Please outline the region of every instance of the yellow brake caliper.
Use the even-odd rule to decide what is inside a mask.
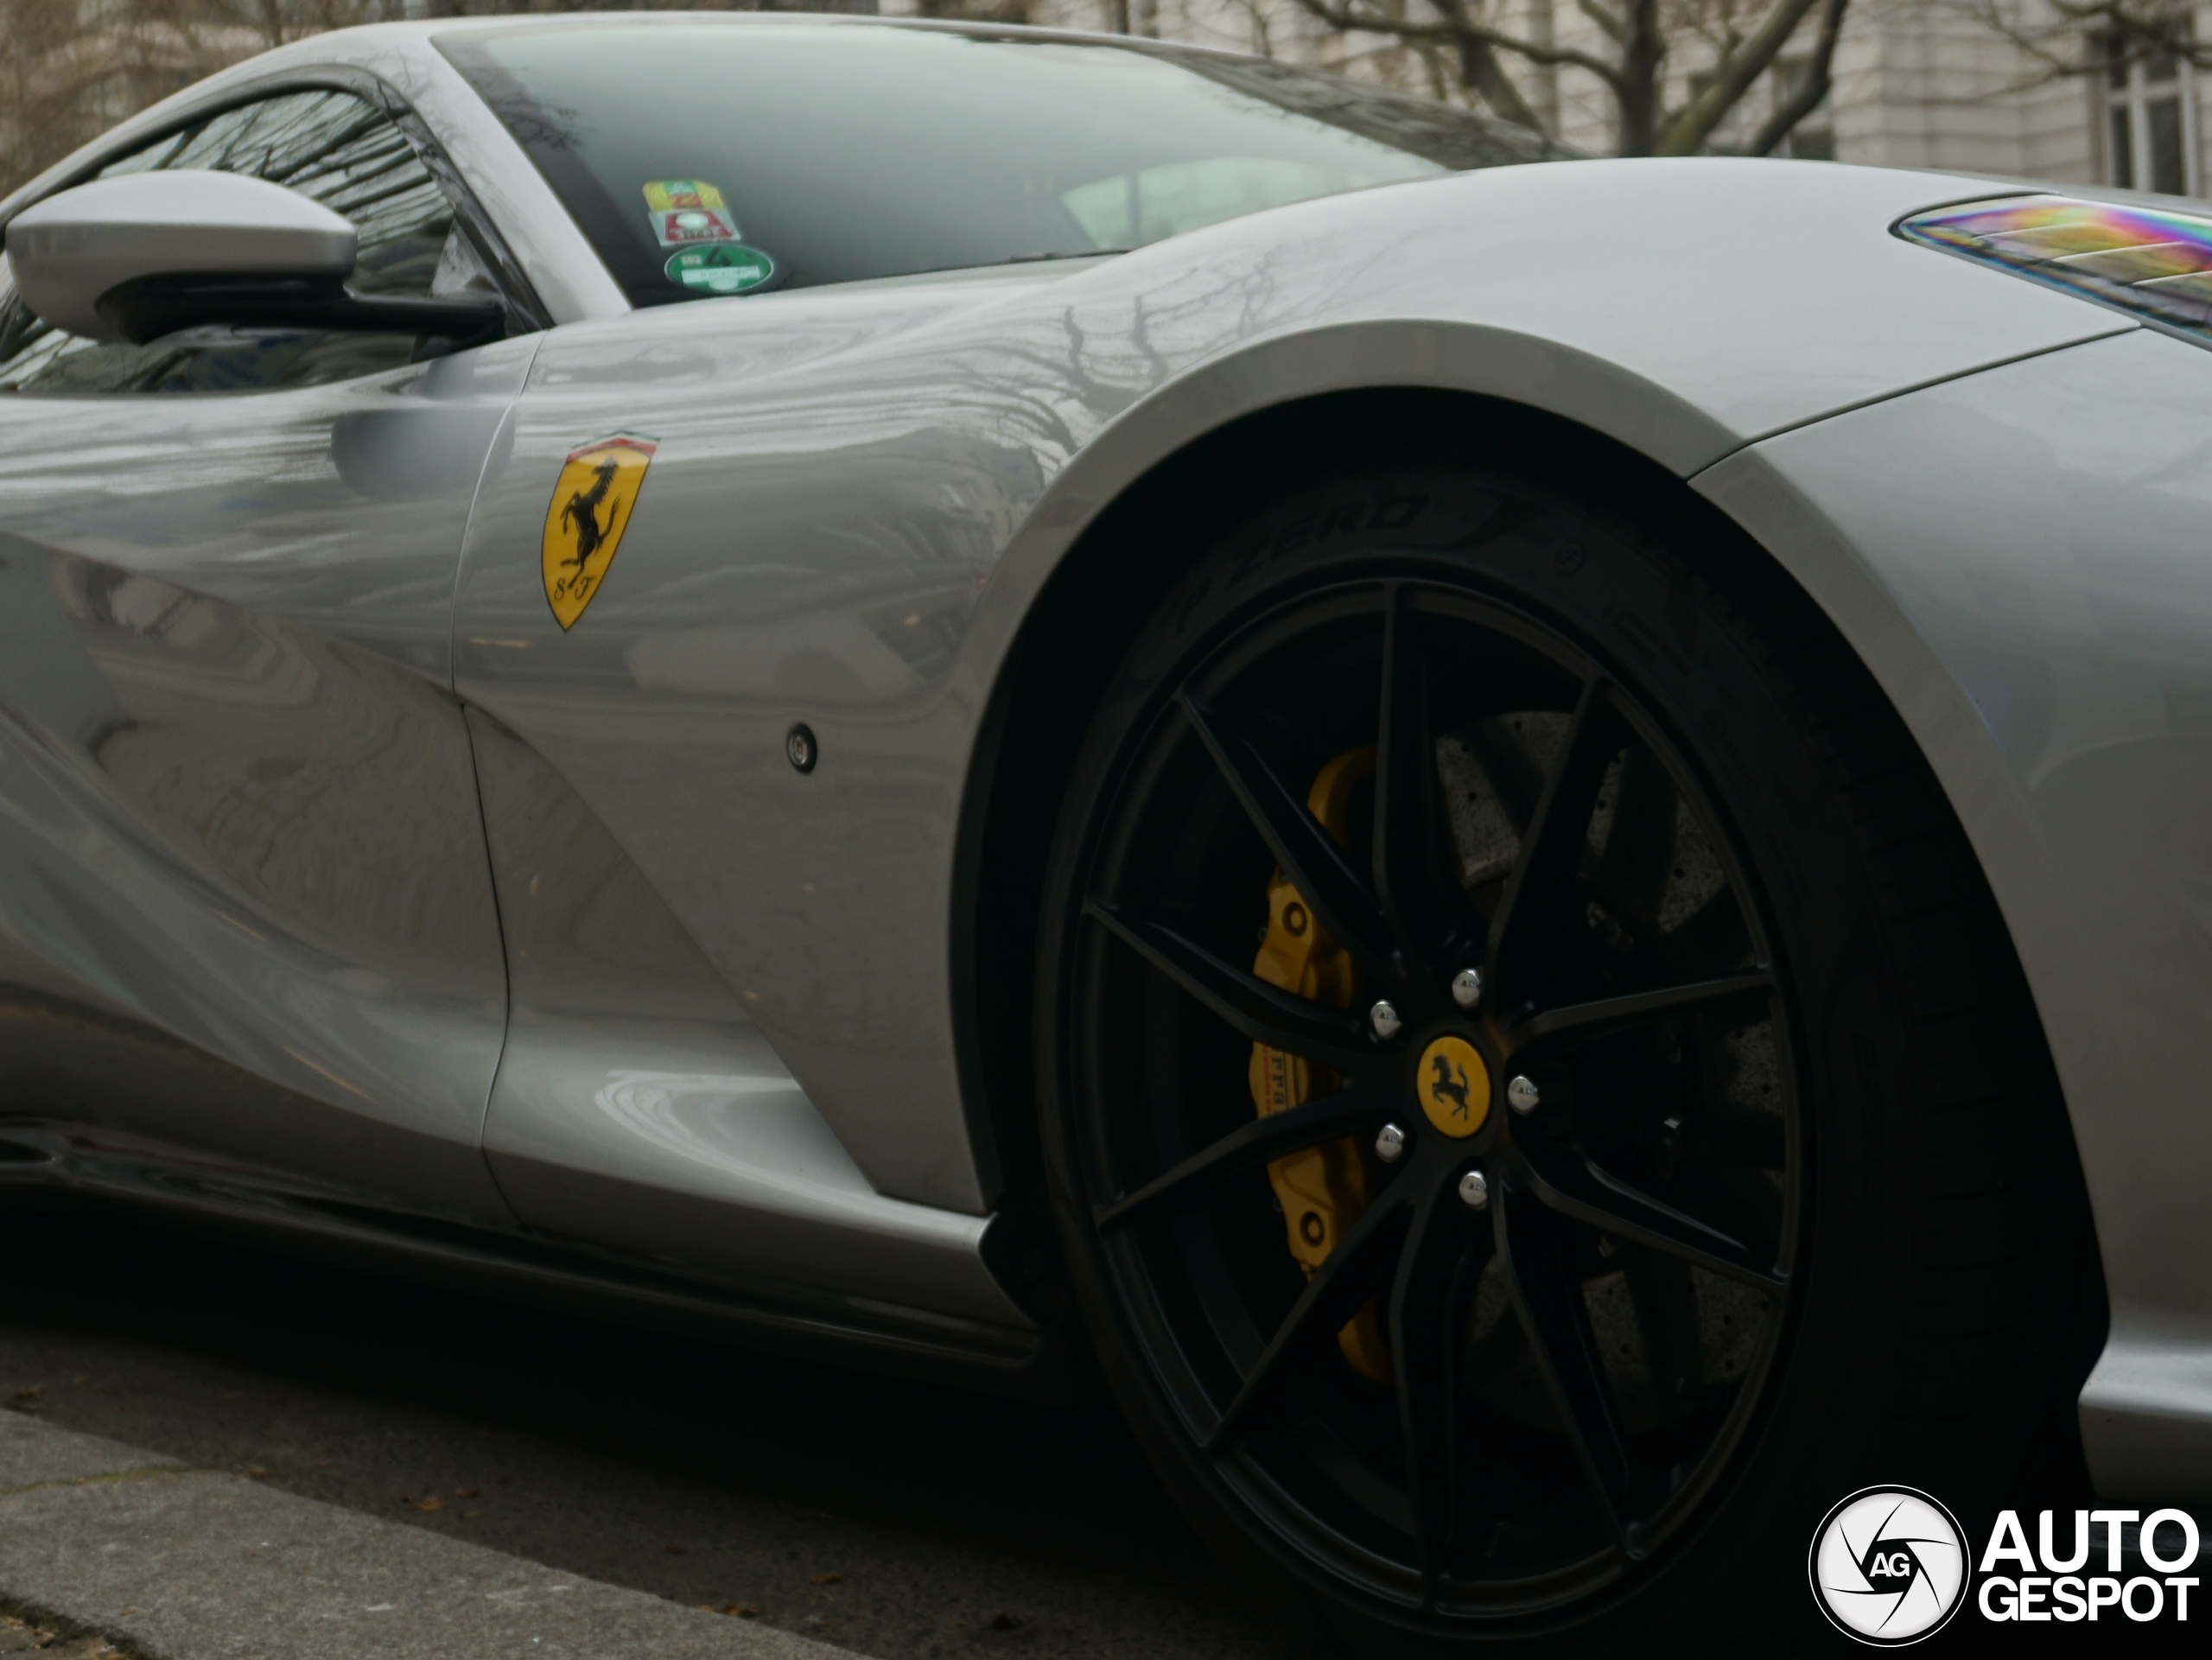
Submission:
[[[1289,1250],[1310,1277],[1364,1209],[1368,1199],[1366,1170],[1357,1142],[1349,1138],[1296,1151],[1270,1163],[1267,1172],[1286,1220]],[[1257,977],[1303,998],[1349,1008],[1358,993],[1357,968],[1347,952],[1324,932],[1295,888],[1278,868],[1268,886],[1269,922],[1253,969]],[[1281,1113],[1340,1085],[1333,1072],[1255,1042],[1248,1072],[1251,1093],[1261,1116]],[[1348,812],[1352,792],[1376,766],[1376,751],[1370,747],[1345,751],[1322,767],[1309,792],[1308,809],[1340,845],[1349,846]],[[1388,1383],[1393,1376],[1371,1301],[1338,1333],[1339,1346],[1355,1371],[1375,1382]]]

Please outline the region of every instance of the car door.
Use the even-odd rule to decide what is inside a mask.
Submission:
[[[97,345],[51,332],[0,289],[0,1120],[48,1125],[52,1149],[125,1148],[272,1173],[327,1192],[478,1223],[506,1219],[478,1145],[505,1025],[505,978],[467,731],[449,686],[454,571],[477,479],[535,347],[522,337],[454,354],[395,336],[201,331],[144,346]],[[255,174],[301,191],[353,219],[360,232],[359,289],[416,295],[491,284],[489,254],[375,88],[283,87],[188,121],[100,171],[203,167]]]

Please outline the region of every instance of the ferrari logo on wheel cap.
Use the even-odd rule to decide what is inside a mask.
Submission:
[[[1491,1103],[1491,1084],[1488,1071],[1475,1047],[1459,1037],[1446,1035],[1433,1041],[1421,1057],[1417,1091],[1423,1111],[1433,1126],[1445,1135],[1457,1138],[1473,1135],[1486,1120]]]
[[[542,562],[546,597],[564,632],[575,623],[594,596],[615,555],[657,445],[654,441],[621,433],[578,448],[567,455],[549,507],[542,544]]]

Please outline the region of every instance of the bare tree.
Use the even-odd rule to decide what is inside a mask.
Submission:
[[[1576,14],[1595,27],[1592,44],[1562,43],[1503,23],[1501,0],[1300,0],[1299,3],[1336,32],[1381,36],[1449,54],[1465,92],[1508,120],[1542,127],[1513,68],[1584,71],[1604,86],[1614,106],[1617,146],[1622,155],[1683,155],[1706,149],[1810,21],[1813,43],[1799,74],[1744,146],[1751,154],[1770,154],[1828,94],[1834,50],[1850,0],[1574,0]],[[1687,100],[1669,105],[1669,86],[1688,81]],[[1694,74],[1672,74],[1687,60]]]
[[[0,0],[0,188],[7,188],[41,169],[122,117],[238,57],[261,48],[263,42],[250,34],[224,48],[210,37],[219,29],[176,0],[129,0],[123,5],[94,9],[74,0]]]
[[[2212,67],[2212,46],[2196,40],[2189,6],[2168,0],[1954,0],[1958,9],[2010,41],[2023,54],[2031,67],[2021,86],[2061,78],[2092,74],[2164,58],[2185,60],[2198,67]]]
[[[0,0],[0,192],[13,188],[130,113],[239,59],[316,31],[399,15],[397,0]]]

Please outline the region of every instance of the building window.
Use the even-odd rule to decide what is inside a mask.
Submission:
[[[2190,66],[2177,51],[2147,47],[2138,38],[2114,32],[2103,40],[2105,130],[2107,178],[2116,187],[2181,195],[2195,194],[2197,189],[2196,123]]]
[[[1805,114],[1784,138],[1777,153],[1791,158],[1832,161],[1836,157],[1832,96],[1825,93],[1818,104]],[[1804,76],[1811,60],[1806,56],[1778,58],[1770,73],[1772,105],[1777,110],[1785,103]]]

